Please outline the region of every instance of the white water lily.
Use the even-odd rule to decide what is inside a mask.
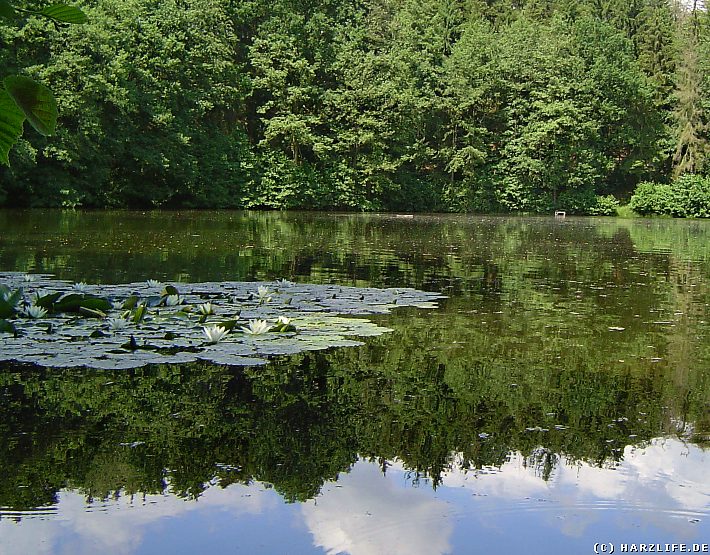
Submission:
[[[282,279],[276,280],[276,284],[282,287],[291,287],[295,284],[292,282],[284,278],[285,279]]]
[[[260,319],[250,319],[247,326],[240,327],[241,330],[246,333],[252,335],[258,335],[266,333],[269,331],[271,326],[268,324],[266,320]]]
[[[291,319],[285,316],[279,316],[277,320],[277,325],[280,326],[286,326],[290,324],[291,323]]]
[[[223,339],[229,334],[229,330],[222,326],[214,325],[203,327],[203,332],[207,339],[208,343],[217,343]]]
[[[45,308],[35,305],[30,305],[24,310],[24,314],[28,317],[33,319],[37,319],[42,318],[47,315],[47,311]]]
[[[130,321],[125,318],[108,318],[106,321],[110,330],[115,332],[124,329],[129,325]]]
[[[28,283],[31,282],[35,281],[36,277],[35,275],[30,274],[26,274],[23,276],[23,280]]]
[[[206,302],[208,303],[199,304],[197,308],[200,314],[205,316],[214,314],[214,307],[211,302]]]
[[[183,303],[183,298],[176,294],[174,295],[168,295],[165,300],[165,306],[175,306]]]
[[[88,290],[88,286],[87,283],[83,282],[78,282],[73,285],[73,290],[80,293],[84,293]]]
[[[264,286],[258,286],[257,292],[257,296],[260,304],[262,304],[271,301],[271,292],[268,287]]]
[[[150,287],[157,288],[162,287],[162,283],[160,281],[153,279],[148,279],[146,282],[146,284]]]

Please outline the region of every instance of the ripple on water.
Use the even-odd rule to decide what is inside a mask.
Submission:
[[[531,458],[515,453],[500,467],[465,472],[453,470],[444,476],[442,490],[470,492],[468,502],[458,503],[457,519],[468,519],[471,515],[486,519],[516,515],[524,519],[554,515],[558,518],[586,518],[594,522],[601,518],[618,520],[619,526],[632,528],[653,524],[657,527],[671,531],[675,525],[682,531],[684,525],[710,525],[710,485],[703,479],[708,461],[708,454],[697,446],[676,438],[657,438],[640,447],[626,446],[622,459],[615,467],[598,467],[570,460],[562,456],[547,478]]]
[[[42,519],[55,518],[58,514],[58,506],[45,506],[21,510],[7,507],[0,507],[0,521],[4,519],[18,521],[28,519]]]

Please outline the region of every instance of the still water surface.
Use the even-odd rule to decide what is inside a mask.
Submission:
[[[51,370],[3,365],[0,380],[0,553],[260,553],[593,553],[595,542],[613,542],[618,553],[625,544],[710,544],[710,258],[710,223],[703,221],[420,216],[210,212],[150,213],[10,212],[0,212],[0,271],[48,272],[62,279],[114,284],[153,278],[169,282],[288,279],[304,282],[383,287],[404,285],[448,294],[438,310],[403,309],[375,319],[394,332],[367,341],[367,346],[281,358],[265,368],[233,369],[200,364],[121,371]]]

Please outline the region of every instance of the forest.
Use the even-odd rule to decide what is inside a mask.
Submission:
[[[0,18],[0,76],[24,74],[49,87],[57,100],[59,115],[56,133],[45,137],[26,125],[24,134],[11,150],[8,166],[0,165],[0,207],[320,209],[324,210],[480,212],[544,212],[559,209],[578,214],[612,215],[622,203],[639,213],[710,217],[710,17],[700,1],[679,3],[669,0],[267,0],[87,0],[77,3],[88,19],[85,24],[65,26],[21,11],[13,20]],[[47,3],[30,0],[22,5],[38,8]]]

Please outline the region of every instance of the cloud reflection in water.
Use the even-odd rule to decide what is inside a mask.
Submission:
[[[26,513],[16,522],[9,511],[0,511],[0,554],[77,554],[108,552],[124,555],[170,552],[189,553],[197,544],[215,554],[240,552],[279,553],[349,553],[353,555],[470,553],[522,549],[527,553],[588,552],[595,541],[634,542],[707,542],[710,537],[710,485],[705,479],[710,468],[709,455],[696,446],[674,439],[659,439],[642,448],[627,447],[621,464],[613,468],[599,468],[562,459],[547,482],[519,455],[514,455],[500,468],[464,472],[455,470],[444,475],[442,485],[435,491],[425,482],[414,488],[410,475],[400,463],[392,463],[384,476],[377,464],[360,461],[336,483],[327,484],[316,499],[300,504],[284,505],[274,491],[256,483],[250,486],[209,487],[196,503],[167,495],[124,498],[86,506],[82,494],[64,491],[54,512]]]

